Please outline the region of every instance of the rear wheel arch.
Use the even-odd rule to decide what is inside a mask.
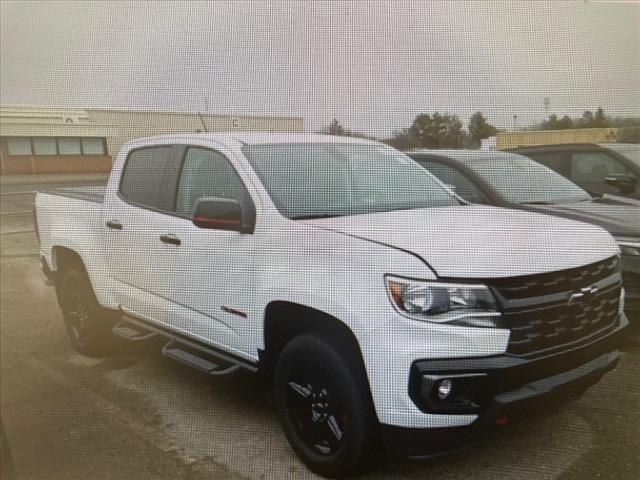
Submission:
[[[87,272],[84,262],[79,254],[75,251],[69,248],[61,246],[54,246],[52,249],[52,266],[60,277],[65,271],[72,269],[76,269]]]

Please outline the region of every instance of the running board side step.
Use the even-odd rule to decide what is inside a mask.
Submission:
[[[162,348],[162,354],[179,362],[212,376],[225,375],[232,373],[241,368],[240,364],[231,362],[222,358],[217,354],[211,351],[187,345],[175,340],[171,340]]]
[[[146,340],[158,335],[158,333],[154,331],[145,328],[139,324],[131,321],[125,315],[123,319],[116,325],[112,328],[112,333],[133,342]]]
[[[194,339],[160,325],[156,325],[145,319],[130,315],[122,310],[122,321],[114,327],[113,333],[135,341],[158,336],[166,338],[168,342],[163,347],[162,354],[168,357],[197,369],[210,375],[224,375],[232,373],[241,368],[254,373],[259,369],[257,364]]]

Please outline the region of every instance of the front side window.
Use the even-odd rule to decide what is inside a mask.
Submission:
[[[243,151],[278,209],[286,218],[295,219],[362,214],[397,210],[459,205],[458,201],[442,184],[410,158],[394,149],[382,145],[351,143],[290,143],[246,146]]]
[[[191,218],[198,199],[205,197],[215,197],[236,200],[242,204],[248,194],[240,177],[224,155],[212,150],[200,148],[189,148],[185,157],[180,177],[177,191],[175,212],[179,215]]]
[[[640,167],[640,144],[606,144],[605,147],[618,153],[624,156],[638,167]]]
[[[129,202],[139,206],[162,210],[168,210],[168,196],[163,190],[165,173],[168,169],[175,150],[170,146],[142,148],[132,151],[129,155],[123,171],[120,187],[120,194]]]
[[[486,183],[497,195],[509,203],[520,204],[545,204],[568,203],[591,200],[591,196],[586,191],[556,172],[528,158],[518,155],[509,155],[505,154],[496,158],[478,159],[468,163],[467,167]]]
[[[605,153],[599,152],[583,152],[579,153],[574,153],[572,157],[571,168],[572,173],[570,178],[579,183],[604,183],[605,178],[609,175],[616,173],[627,173],[627,169],[622,163]]]

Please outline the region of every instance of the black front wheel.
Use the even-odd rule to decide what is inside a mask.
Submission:
[[[277,408],[284,431],[292,447],[310,470],[327,477],[336,478],[359,474],[370,465],[375,423],[374,415],[366,380],[353,357],[352,353],[332,345],[325,339],[309,334],[292,339],[283,349],[277,366],[274,385]]]

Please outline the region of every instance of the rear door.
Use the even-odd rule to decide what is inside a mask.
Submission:
[[[155,278],[159,274],[162,267],[159,261],[162,245],[159,238],[165,230],[164,225],[167,212],[172,209],[181,148],[171,145],[159,145],[136,149],[130,152],[123,168],[117,194],[109,197],[103,209],[102,224],[109,275],[112,282],[115,299],[125,311],[147,317],[154,317],[158,303],[155,298],[154,286]]]

